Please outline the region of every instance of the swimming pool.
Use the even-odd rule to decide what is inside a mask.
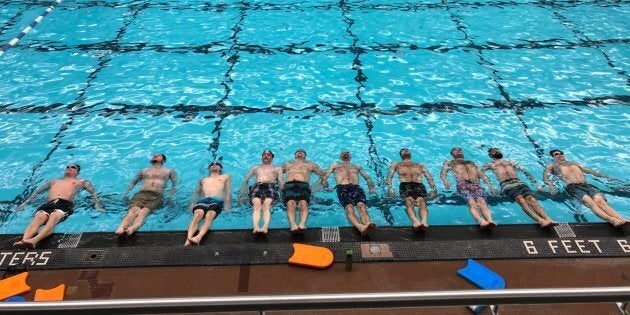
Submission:
[[[149,218],[141,230],[185,230],[191,214],[185,209],[198,179],[205,175],[208,162],[219,158],[238,188],[249,166],[260,162],[260,153],[269,147],[276,155],[275,165],[290,159],[297,148],[308,150],[309,159],[327,168],[343,149],[351,150],[354,162],[364,166],[377,185],[379,194],[369,197],[370,214],[376,225],[410,225],[399,200],[386,200],[384,180],[390,162],[398,160],[398,149],[409,146],[415,159],[427,165],[444,197],[429,205],[429,222],[434,225],[475,224],[464,203],[444,192],[438,173],[452,146],[463,146],[467,157],[480,165],[489,161],[485,150],[493,145],[502,148],[506,158],[518,161],[540,181],[549,149],[560,148],[572,159],[625,182],[588,180],[609,193],[608,202],[627,218],[630,214],[627,183],[629,149],[630,51],[626,18],[630,10],[628,3],[557,1],[448,1],[302,1],[63,1],[14,47],[0,57],[0,171],[1,233],[21,233],[32,217],[33,206],[15,216],[8,214],[33,190],[50,179],[62,175],[67,162],[82,164],[81,176],[93,182],[109,214],[100,214],[89,207],[87,194],[81,195],[76,213],[58,227],[56,231],[114,231],[126,210],[121,200],[125,188],[139,169],[147,167],[150,154],[160,151],[168,156],[167,166],[178,171],[181,182],[174,205],[162,208]],[[0,0],[0,42],[7,43],[44,10],[48,4]],[[551,217],[561,222],[602,221],[587,209],[562,196],[554,199],[542,194],[541,203]],[[349,225],[333,193],[324,192],[315,196],[309,226]],[[533,223],[516,204],[500,197],[490,203],[497,223]],[[219,217],[213,229],[251,228],[251,208],[243,206]],[[275,207],[271,228],[288,227],[283,207]]]

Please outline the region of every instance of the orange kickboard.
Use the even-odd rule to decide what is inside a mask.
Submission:
[[[328,248],[295,243],[293,244],[294,252],[293,256],[291,256],[289,260],[289,264],[297,265],[306,267],[317,268],[328,268],[332,264],[334,256],[332,252]]]
[[[26,280],[28,276],[28,272],[24,272],[14,276],[4,279],[0,281],[0,300],[1,300],[30,291],[32,289],[26,284]]]
[[[35,293],[34,300],[35,301],[60,301],[64,300],[65,290],[65,284],[62,284],[54,288],[48,290],[42,289],[37,289]]]

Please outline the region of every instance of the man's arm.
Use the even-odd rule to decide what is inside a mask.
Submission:
[[[333,163],[321,177],[322,186],[326,189],[330,188],[329,187],[328,182],[328,178],[332,173],[336,167],[337,163]]]
[[[478,177],[482,179],[493,193],[497,193],[498,191],[493,185],[490,180],[486,175],[487,174],[483,173],[477,166],[477,173]]]
[[[430,187],[429,197],[431,198],[436,195],[436,187],[433,179],[432,176],[425,165],[421,164],[420,165],[420,169],[422,173],[425,177]]]
[[[545,184],[549,187],[549,192],[553,195],[557,193],[557,190],[553,183],[551,182],[550,177],[553,168],[553,164],[549,163],[545,168],[544,172],[543,173],[543,180]]]
[[[201,196],[202,194],[203,188],[202,190],[203,185],[202,183],[203,179],[201,179],[199,180],[192,197],[189,205],[189,209],[192,210],[192,209]]]
[[[257,169],[257,166],[252,166],[246,175],[239,189],[238,194],[238,198],[237,200],[239,204],[243,204],[247,202],[247,187],[249,180],[249,179],[253,177]]]
[[[227,177],[225,185],[224,204],[224,209],[229,212],[231,211],[232,203],[232,180],[230,175],[226,175]]]
[[[444,187],[446,190],[450,190],[450,187],[451,185],[447,178],[447,173],[451,170],[451,166],[449,161],[445,161],[443,164],[440,174],[440,177],[443,183],[444,183]]]
[[[611,178],[610,176],[604,174],[588,168],[578,163],[574,163],[585,173],[590,174],[598,177]]]
[[[365,170],[361,167],[357,165],[357,169],[360,175],[364,178],[367,183],[369,191],[371,194],[375,194],[376,192],[376,190],[373,182]]]
[[[394,162],[390,164],[390,166],[387,177],[386,178],[386,184],[387,184],[389,188],[388,190],[388,194],[391,198],[392,197],[395,195],[394,187],[393,189],[392,182],[393,178],[395,171],[396,173],[397,162]]]
[[[542,191],[543,187],[537,183],[537,182],[534,176],[530,173],[523,167],[517,163],[515,162],[511,162],[512,166],[516,169],[522,172],[532,183],[538,190]]]
[[[16,212],[20,211],[33,200],[36,196],[45,191],[49,189],[54,181],[55,180],[51,180],[40,187],[34,191],[32,195],[27,198],[24,202],[17,207],[16,208],[14,212]]]
[[[278,180],[278,182],[279,190],[282,191],[284,187],[283,175],[283,171],[282,167],[277,167],[276,169]]]
[[[105,209],[101,207],[97,192],[96,191],[92,185],[88,180],[84,180],[83,183],[83,188],[91,194],[94,200],[94,206],[96,210],[103,213],[108,213]]]
[[[325,171],[324,171],[315,163],[311,162],[312,166],[312,168],[313,172],[321,178],[325,175]]]
[[[177,174],[174,170],[171,169],[169,173],[169,178],[171,182],[172,183],[171,188],[169,191],[169,197],[172,198],[176,191],[176,187],[178,183],[178,179]]]
[[[135,176],[127,188],[124,193],[124,199],[127,200],[128,200],[128,196],[129,192],[133,189],[138,182],[142,180],[143,176],[143,170],[140,170]]]

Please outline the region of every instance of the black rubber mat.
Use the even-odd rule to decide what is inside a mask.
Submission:
[[[13,250],[12,243],[19,239],[20,235],[0,235],[0,270],[19,267],[29,269],[49,269],[168,266],[232,265],[255,264],[285,264],[293,253],[292,244],[297,242],[327,247],[335,254],[335,262],[345,262],[347,249],[353,249],[353,262],[388,261],[416,261],[478,259],[520,259],[582,257],[630,257],[630,228],[614,229],[608,224],[591,224],[571,224],[576,238],[561,238],[552,230],[542,230],[534,225],[507,225],[498,227],[490,231],[483,231],[475,226],[435,226],[424,232],[415,232],[409,228],[381,227],[373,237],[363,238],[352,228],[340,228],[340,242],[322,242],[321,228],[311,228],[304,235],[293,236],[286,230],[271,230],[267,237],[256,237],[248,230],[227,230],[211,231],[200,246],[184,247],[185,232],[142,232],[128,239],[119,239],[111,233],[82,233],[75,249],[66,247],[68,235],[57,234],[42,242],[37,250]]]

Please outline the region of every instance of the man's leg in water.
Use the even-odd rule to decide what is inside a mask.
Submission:
[[[538,202],[534,196],[530,195],[524,198],[526,199],[532,209],[538,214],[538,216],[544,220],[544,224],[541,224],[542,227],[548,227],[558,225],[558,224],[551,219],[546,213],[544,209],[542,207]]]
[[[354,211],[354,206],[350,204],[345,207],[345,209],[346,215],[349,221],[355,228],[361,232],[365,231],[366,226],[360,223]]]
[[[120,225],[116,231],[115,234],[120,236],[124,233],[125,229],[129,227],[137,216],[140,209],[140,207],[135,206],[128,208],[128,211],[122,221]]]
[[[415,229],[420,227],[421,223],[418,219],[415,214],[414,203],[413,197],[407,197],[404,199],[405,205],[405,210],[408,216],[412,223],[412,227]]]
[[[212,225],[213,221],[216,217],[217,215],[215,211],[210,210],[206,213],[205,218],[205,220],[203,224],[199,230],[199,233],[190,240],[195,244],[199,244],[203,238],[210,229]]]
[[[144,208],[139,208],[141,209],[137,211],[137,215],[133,220],[133,224],[129,227],[125,229],[125,231],[128,235],[132,235],[133,234],[143,225],[145,218],[149,215],[151,211],[149,208],[143,207]]]
[[[516,195],[515,200],[519,205],[525,213],[538,223],[541,227],[545,224],[545,219],[538,215],[538,213],[534,211],[533,210],[528,201],[521,195]]]
[[[274,199],[270,198],[265,198],[265,199],[262,205],[263,217],[263,226],[260,231],[265,234],[269,233],[268,232],[268,227],[270,222],[271,214],[271,205]]]
[[[420,217],[421,227],[428,227],[428,212],[426,202],[424,198],[420,197],[416,199],[416,203],[418,207],[418,213]]]
[[[477,199],[477,203],[481,212],[482,215],[489,224],[492,227],[497,225],[494,221],[490,210],[484,197]]]
[[[296,201],[294,200],[290,200],[286,203],[287,211],[287,215],[290,225],[290,231],[294,231],[298,229],[298,227],[295,221],[296,221]]]
[[[187,239],[184,245],[186,246],[191,245],[191,241],[198,230],[198,225],[202,218],[203,218],[204,212],[202,209],[195,209],[193,213],[193,216],[189,224],[187,235]]]
[[[601,209],[602,209],[609,215],[613,217],[615,217],[625,221],[628,222],[628,220],[624,219],[617,211],[608,204],[603,196],[599,194],[597,194],[592,198],[595,202],[595,203],[599,205]]]
[[[306,229],[306,222],[308,218],[309,214],[309,205],[307,201],[305,200],[301,200],[299,201],[300,211],[300,221],[299,228],[304,229]]]
[[[260,198],[254,198],[252,199],[253,211],[252,215],[253,225],[253,233],[256,233],[260,231],[260,229],[259,225],[262,207],[262,202]]]
[[[598,216],[611,224],[615,227],[619,227],[625,224],[625,220],[615,217],[610,215],[603,209],[588,195],[584,195],[582,198],[582,202],[586,205]]]
[[[34,218],[25,230],[22,240],[30,239],[36,235],[40,227],[45,224],[49,218],[49,215],[43,212],[38,212]]]
[[[366,226],[365,230],[360,233],[364,236],[369,236],[373,233],[374,233],[376,229],[376,225],[375,224],[371,222],[369,215],[367,211],[367,206],[362,202],[358,202],[357,204],[357,208],[359,212],[361,219],[362,224]]]
[[[29,239],[24,240],[23,243],[33,245],[28,247],[35,248],[40,241],[45,238],[49,236],[53,233],[56,226],[62,219],[65,215],[60,211],[53,211],[50,215],[46,223],[41,230],[37,235]]]
[[[475,199],[469,199],[467,200],[468,204],[470,213],[477,222],[479,223],[480,227],[484,228],[488,226],[488,222],[479,214],[479,207]]]

